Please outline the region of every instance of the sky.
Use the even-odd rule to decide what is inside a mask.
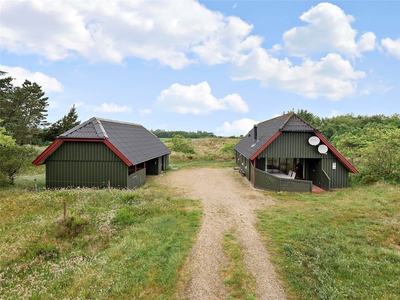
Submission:
[[[246,134],[255,124],[293,110],[305,109],[321,118],[347,114],[367,115],[400,113],[400,1],[246,1],[140,0],[86,1],[68,0],[0,0],[0,70],[15,78],[14,85],[21,85],[25,78],[41,85],[49,100],[47,121],[52,123],[62,118],[75,104],[80,122],[95,117],[142,124],[148,129],[206,131],[221,136]]]

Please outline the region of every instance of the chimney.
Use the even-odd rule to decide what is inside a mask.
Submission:
[[[257,142],[257,125],[254,125],[254,144],[258,143]]]

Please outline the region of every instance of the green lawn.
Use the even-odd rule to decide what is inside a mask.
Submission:
[[[259,211],[259,228],[268,245],[273,261],[291,299],[399,299],[400,291],[400,187],[380,184],[375,185],[354,187],[317,195],[304,194],[272,193],[268,194],[277,199],[277,204],[266,211]]]

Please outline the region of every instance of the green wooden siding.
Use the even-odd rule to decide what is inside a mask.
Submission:
[[[59,148],[46,159],[46,186],[49,188],[72,187],[93,187],[104,188],[108,186],[109,180],[111,187],[122,188],[127,187],[128,169],[127,165],[103,143],[77,142],[64,142]]]
[[[321,166],[331,180],[331,188],[348,187],[348,171],[346,168],[329,150],[327,154],[321,154],[317,151],[318,147],[316,146],[311,146],[308,142],[309,137],[313,136],[313,133],[283,132],[280,136],[267,147],[258,157],[261,158],[271,157],[276,158],[293,158],[316,159],[321,159]],[[336,169],[333,168],[333,163],[336,163]]]

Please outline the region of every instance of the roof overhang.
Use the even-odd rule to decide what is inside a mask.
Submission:
[[[45,160],[59,147],[65,142],[86,142],[99,143],[103,143],[113,152],[128,166],[132,166],[132,164],[109,140],[105,139],[92,139],[72,138],[57,138],[54,142],[41,153],[32,163],[33,164],[37,166],[45,163]]]
[[[280,137],[281,131],[278,131],[260,148],[257,152],[250,157],[250,160],[253,160],[273,142],[279,135]]]

